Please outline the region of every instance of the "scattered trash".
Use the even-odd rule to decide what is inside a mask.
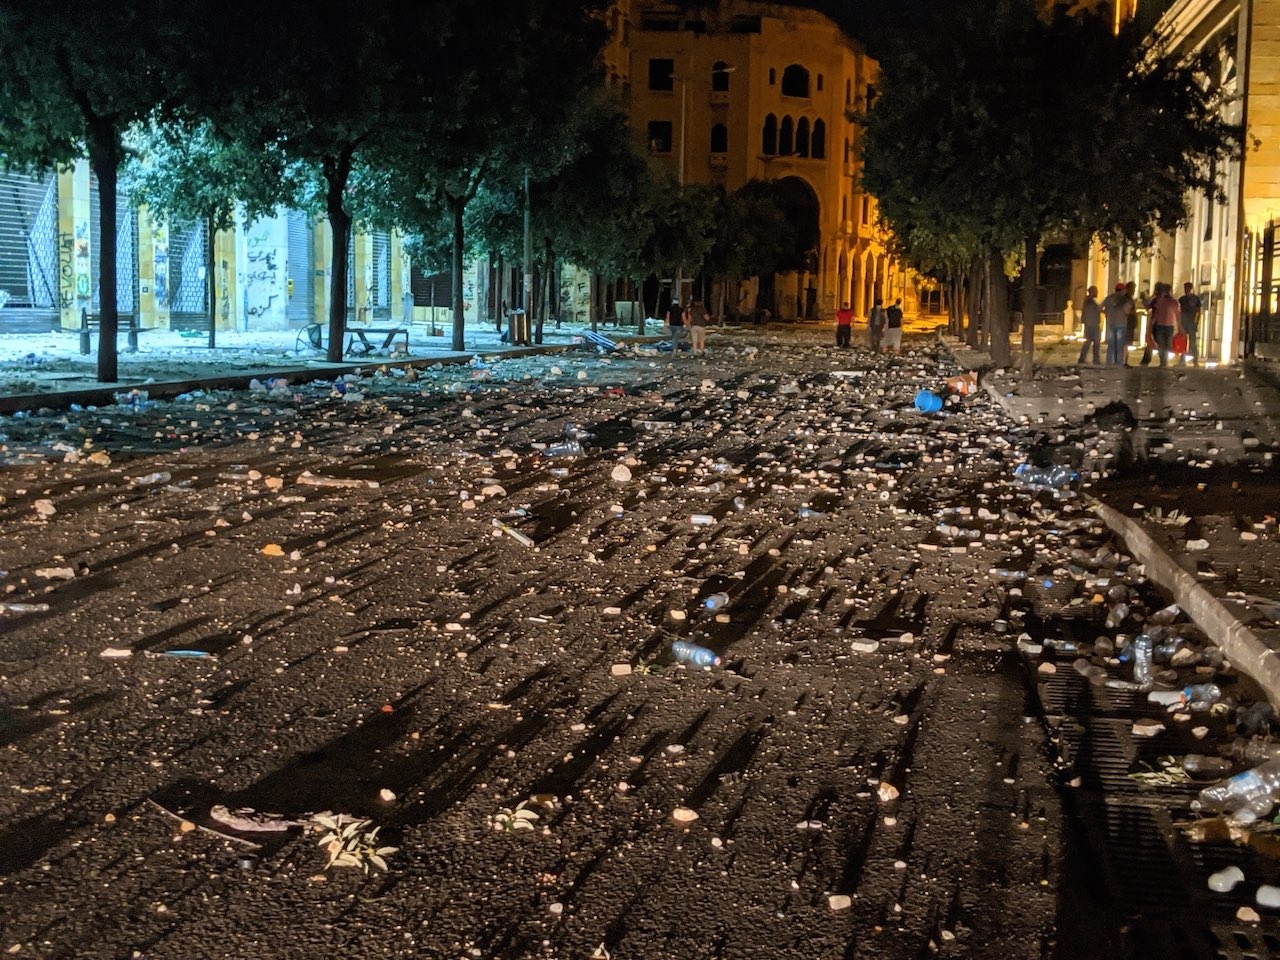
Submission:
[[[678,661],[695,666],[707,668],[715,667],[721,665],[721,658],[713,651],[705,647],[683,641],[675,641],[672,645],[672,654]]]

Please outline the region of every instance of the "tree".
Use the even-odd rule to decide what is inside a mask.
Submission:
[[[166,93],[155,64],[177,55],[183,33],[168,17],[173,7],[155,0],[122,0],[105,5],[95,0],[66,0],[60,3],[7,4],[0,15],[0,118],[0,150],[7,165],[33,168],[67,164],[86,153],[99,190],[101,238],[98,250],[100,301],[97,376],[102,383],[118,381],[118,325],[116,260],[117,176],[122,157],[122,134],[133,123],[147,115]]]
[[[1023,258],[1023,365],[1029,373],[1033,359],[1037,249],[1046,232],[1082,229],[1109,239],[1148,243],[1155,229],[1166,229],[1186,220],[1188,190],[1220,192],[1213,171],[1239,149],[1240,130],[1222,119],[1220,92],[1204,81],[1206,75],[1199,61],[1177,61],[1141,39],[1133,28],[1113,36],[1109,21],[1095,14],[1069,15],[1062,5],[1042,19],[1033,0],[1000,0],[982,7],[945,8],[927,31],[897,48],[884,67],[878,99],[866,120],[864,185],[880,199],[882,215],[907,244],[922,225],[985,258],[1018,248]],[[1006,338],[993,329],[992,357],[1007,356]]]
[[[206,277],[210,309],[209,348],[216,346],[216,262],[214,241],[217,232],[233,226],[238,204],[248,221],[274,212],[279,206],[300,196],[306,173],[296,164],[290,164],[277,144],[261,145],[230,141],[218,135],[208,120],[185,124],[172,121],[156,121],[137,127],[126,139],[131,153],[121,176],[134,200],[170,218],[206,221]]]

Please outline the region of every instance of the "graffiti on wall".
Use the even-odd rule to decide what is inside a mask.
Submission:
[[[77,223],[75,230],[74,247],[75,296],[77,302],[83,304],[88,302],[90,298],[90,250],[89,227],[87,222]]]
[[[464,313],[470,313],[476,300],[476,285],[473,277],[469,272],[464,276],[463,283],[463,307]]]
[[[169,250],[168,246],[169,236],[167,223],[158,222],[153,224],[152,233],[154,275],[153,273],[153,293],[157,309],[162,310],[168,308],[169,290]]]
[[[75,298],[75,268],[74,259],[75,241],[72,233],[60,232],[58,236],[58,259],[60,308],[69,309],[74,306]]]
[[[219,307],[224,327],[230,324],[230,286],[229,265],[227,259],[221,259],[218,280],[221,294]]]
[[[280,297],[283,286],[281,275],[282,265],[277,248],[271,244],[270,231],[262,224],[246,233],[246,269],[243,279],[246,317],[261,317],[266,315]]]

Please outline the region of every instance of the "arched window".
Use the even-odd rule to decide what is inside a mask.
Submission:
[[[712,126],[710,137],[710,151],[713,153],[727,153],[728,149],[728,143],[727,128],[725,124],[717,123]]]
[[[809,120],[802,116],[798,121],[796,126],[795,147],[796,154],[801,157],[805,157],[809,156],[810,144],[810,129]]]
[[[711,85],[712,92],[728,92],[730,88],[730,73],[727,63],[719,61],[712,66]]]
[[[762,153],[767,156],[772,156],[777,154],[777,118],[772,114],[768,114],[764,121],[762,143]]]
[[[808,70],[797,64],[792,64],[785,68],[782,76],[781,93],[785,96],[804,98],[808,98],[810,94],[810,78]]]
[[[842,196],[841,217],[842,222],[848,220],[848,196]]]
[[[783,156],[793,154],[794,148],[793,119],[789,116],[785,116],[781,122],[778,140],[778,153]]]
[[[810,148],[811,156],[816,159],[825,159],[825,125],[823,119],[815,119],[813,123],[810,144]]]

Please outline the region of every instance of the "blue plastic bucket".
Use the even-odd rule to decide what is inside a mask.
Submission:
[[[941,397],[927,390],[921,389],[915,397],[915,405],[918,410],[923,413],[931,413],[939,411],[943,407],[943,402]]]

